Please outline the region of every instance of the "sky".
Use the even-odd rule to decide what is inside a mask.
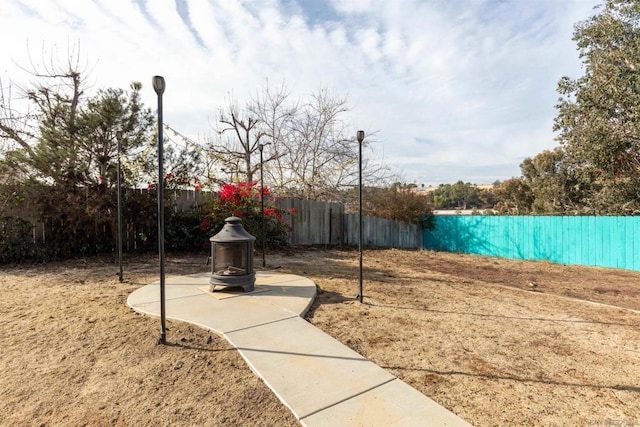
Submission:
[[[276,86],[284,82],[294,96],[304,96],[325,88],[347,97],[351,108],[347,116],[355,134],[359,128],[367,131],[373,151],[365,153],[399,172],[406,181],[431,185],[461,181],[485,185],[520,175],[521,160],[557,146],[553,129],[558,80],[563,76],[578,77],[584,72],[572,36],[575,24],[597,13],[598,0],[133,0],[0,0],[0,78],[2,86],[29,81],[22,68],[49,62],[52,56],[65,61],[71,51],[79,51],[92,90],[110,87],[127,89],[132,81],[141,81],[144,105],[155,110],[156,96],[150,83],[154,75],[164,76],[167,87],[163,97],[163,121],[192,139],[203,142],[213,131],[219,107],[225,105],[230,96],[247,102],[266,81]]]

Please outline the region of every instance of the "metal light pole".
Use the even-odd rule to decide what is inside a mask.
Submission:
[[[117,142],[117,157],[118,155],[117,164],[117,205],[118,211],[117,215],[118,229],[118,248],[119,270],[119,281],[123,283],[123,250],[122,239],[123,235],[122,226],[122,189],[121,180],[122,182],[121,173],[121,143],[119,139]]]
[[[361,304],[363,301],[363,248],[362,244],[363,238],[363,225],[362,202],[362,144],[365,136],[364,131],[360,130],[357,133],[357,138],[359,145],[359,235],[358,239],[359,257],[359,292],[358,296]]]
[[[266,245],[265,236],[265,225],[264,202],[264,191],[263,168],[263,151],[265,144],[259,144],[260,158],[260,165],[261,197],[261,224],[262,256],[262,267],[265,268],[266,266],[265,249]]]
[[[165,292],[165,263],[164,240],[164,206],[163,202],[164,184],[163,157],[163,123],[162,96],[166,87],[165,81],[162,76],[154,76],[152,80],[153,87],[158,97],[158,107],[157,111],[158,117],[158,187],[157,191],[158,207],[158,240],[159,252],[160,274],[160,291],[161,325],[161,334],[158,340],[158,344],[166,344],[166,331]]]

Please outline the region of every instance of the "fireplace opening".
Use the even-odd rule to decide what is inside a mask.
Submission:
[[[255,273],[253,269],[253,248],[255,237],[248,233],[241,224],[241,219],[237,217],[230,217],[225,220],[225,224],[219,233],[210,238],[212,254],[212,270],[210,282],[210,289],[213,293],[217,287],[241,287],[247,292],[253,291],[255,286]]]

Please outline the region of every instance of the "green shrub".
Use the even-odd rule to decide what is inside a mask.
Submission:
[[[165,229],[165,243],[167,250],[182,251],[201,251],[206,248],[209,236],[206,230],[201,227],[202,221],[202,215],[200,209],[195,209],[181,210],[173,210],[168,217]]]
[[[32,260],[38,257],[39,253],[39,246],[33,241],[32,234],[32,224],[28,221],[19,218],[11,217],[5,217],[0,220],[0,263],[8,263],[19,262],[27,260]]]

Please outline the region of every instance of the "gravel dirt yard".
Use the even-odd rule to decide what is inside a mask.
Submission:
[[[318,297],[307,317],[309,321],[476,426],[533,425],[640,425],[640,272],[572,266],[423,251],[366,250],[364,256],[364,305],[353,299],[358,290],[358,254],[354,251],[294,249],[267,255],[268,268],[310,277],[319,287]],[[134,313],[126,304],[126,297],[135,289],[158,279],[157,257],[126,257],[124,284],[117,281],[117,266],[112,259],[88,259],[36,265],[5,266],[0,269],[0,335],[3,341],[0,362],[0,425],[87,426],[193,425],[272,426],[298,425],[297,421],[223,339],[194,326],[168,321],[167,346],[156,345],[160,321]],[[167,275],[205,272],[205,256],[175,256],[167,258]]]

